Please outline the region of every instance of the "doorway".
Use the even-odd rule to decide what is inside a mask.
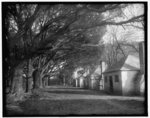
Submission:
[[[113,91],[113,80],[112,76],[109,76],[110,89],[111,94]]]

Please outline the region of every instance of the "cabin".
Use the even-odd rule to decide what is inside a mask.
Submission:
[[[87,77],[87,72],[84,71],[83,68],[79,68],[74,72],[73,79],[73,83],[72,83],[74,87],[85,88],[87,87],[87,80],[86,75]]]
[[[94,73],[94,74],[91,75],[89,81],[88,80],[89,84],[89,87],[90,89],[99,90],[99,82],[100,80],[99,75],[98,75]]]
[[[132,55],[128,55],[127,57],[121,59],[121,60],[114,64],[110,67],[103,73],[104,77],[104,90],[109,93],[113,94],[124,95],[136,95],[139,91],[140,93],[140,87],[144,85],[140,83],[141,79],[140,74],[140,65],[139,56]]]
[[[103,61],[101,59],[100,64],[101,65],[98,65],[96,69],[92,75],[90,76],[89,83],[89,88],[91,89],[100,90],[104,90],[104,78],[102,73],[107,69],[107,64]]]
[[[75,76],[73,80],[73,86],[76,87],[91,89],[98,90],[103,90],[104,88],[104,78],[102,74],[103,71],[104,73],[105,69],[106,71],[107,65],[104,61],[100,61],[100,65],[97,66],[95,70],[92,74],[89,74],[89,70],[84,71],[82,68],[77,69],[73,76]]]

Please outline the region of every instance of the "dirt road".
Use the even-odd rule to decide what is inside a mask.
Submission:
[[[29,99],[23,102],[21,102],[17,108],[12,107],[9,108],[8,113],[10,115],[18,115],[29,116],[38,115],[42,116],[53,115],[142,115],[145,113],[144,98],[142,97],[133,97],[115,96],[111,96],[101,91],[88,90],[84,89],[70,87],[56,86],[52,86],[41,90],[41,94],[37,96],[32,97]]]

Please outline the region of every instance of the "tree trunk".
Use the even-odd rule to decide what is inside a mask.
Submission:
[[[23,78],[23,64],[24,63],[20,64],[15,68],[14,69],[14,73],[12,83],[11,92],[13,95],[14,93],[17,100],[21,100],[23,97],[24,92],[25,92],[23,88],[23,81],[24,83]]]
[[[27,68],[26,81],[26,92],[28,92],[28,87],[29,89],[28,85],[29,83],[28,82],[29,76],[28,72],[29,74],[29,60],[27,60]]]
[[[46,83],[46,77],[42,78],[43,89],[44,87],[45,89]]]
[[[43,80],[43,76],[41,75],[40,75],[40,88],[43,88],[43,82],[44,84]]]
[[[30,92],[33,88],[33,78],[31,76],[28,80],[28,92]]]
[[[65,81],[66,78],[64,76],[63,81],[63,85],[66,86],[66,79]]]
[[[48,86],[48,77],[46,77],[45,84],[45,86]]]
[[[32,74],[34,69],[33,68],[31,64],[31,59],[29,59],[28,61],[27,59],[26,72],[26,92],[32,91],[31,90],[33,86],[33,81]]]
[[[8,93],[11,93],[12,89],[11,91],[12,87],[13,80],[14,72],[14,70],[16,69],[12,68],[10,71],[10,73],[8,77],[8,88],[5,89],[8,89]]]
[[[33,89],[37,89],[41,87],[40,84],[41,84],[40,73],[39,69],[36,69],[33,73]]]

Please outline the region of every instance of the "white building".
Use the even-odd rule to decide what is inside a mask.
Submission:
[[[143,89],[145,85],[145,81],[143,81],[140,75],[140,66],[139,57],[137,56],[129,55],[125,58],[121,59],[121,60],[110,67],[103,73],[104,75],[104,89],[105,91],[113,94],[128,95],[134,95],[138,93],[144,92],[144,89]]]

